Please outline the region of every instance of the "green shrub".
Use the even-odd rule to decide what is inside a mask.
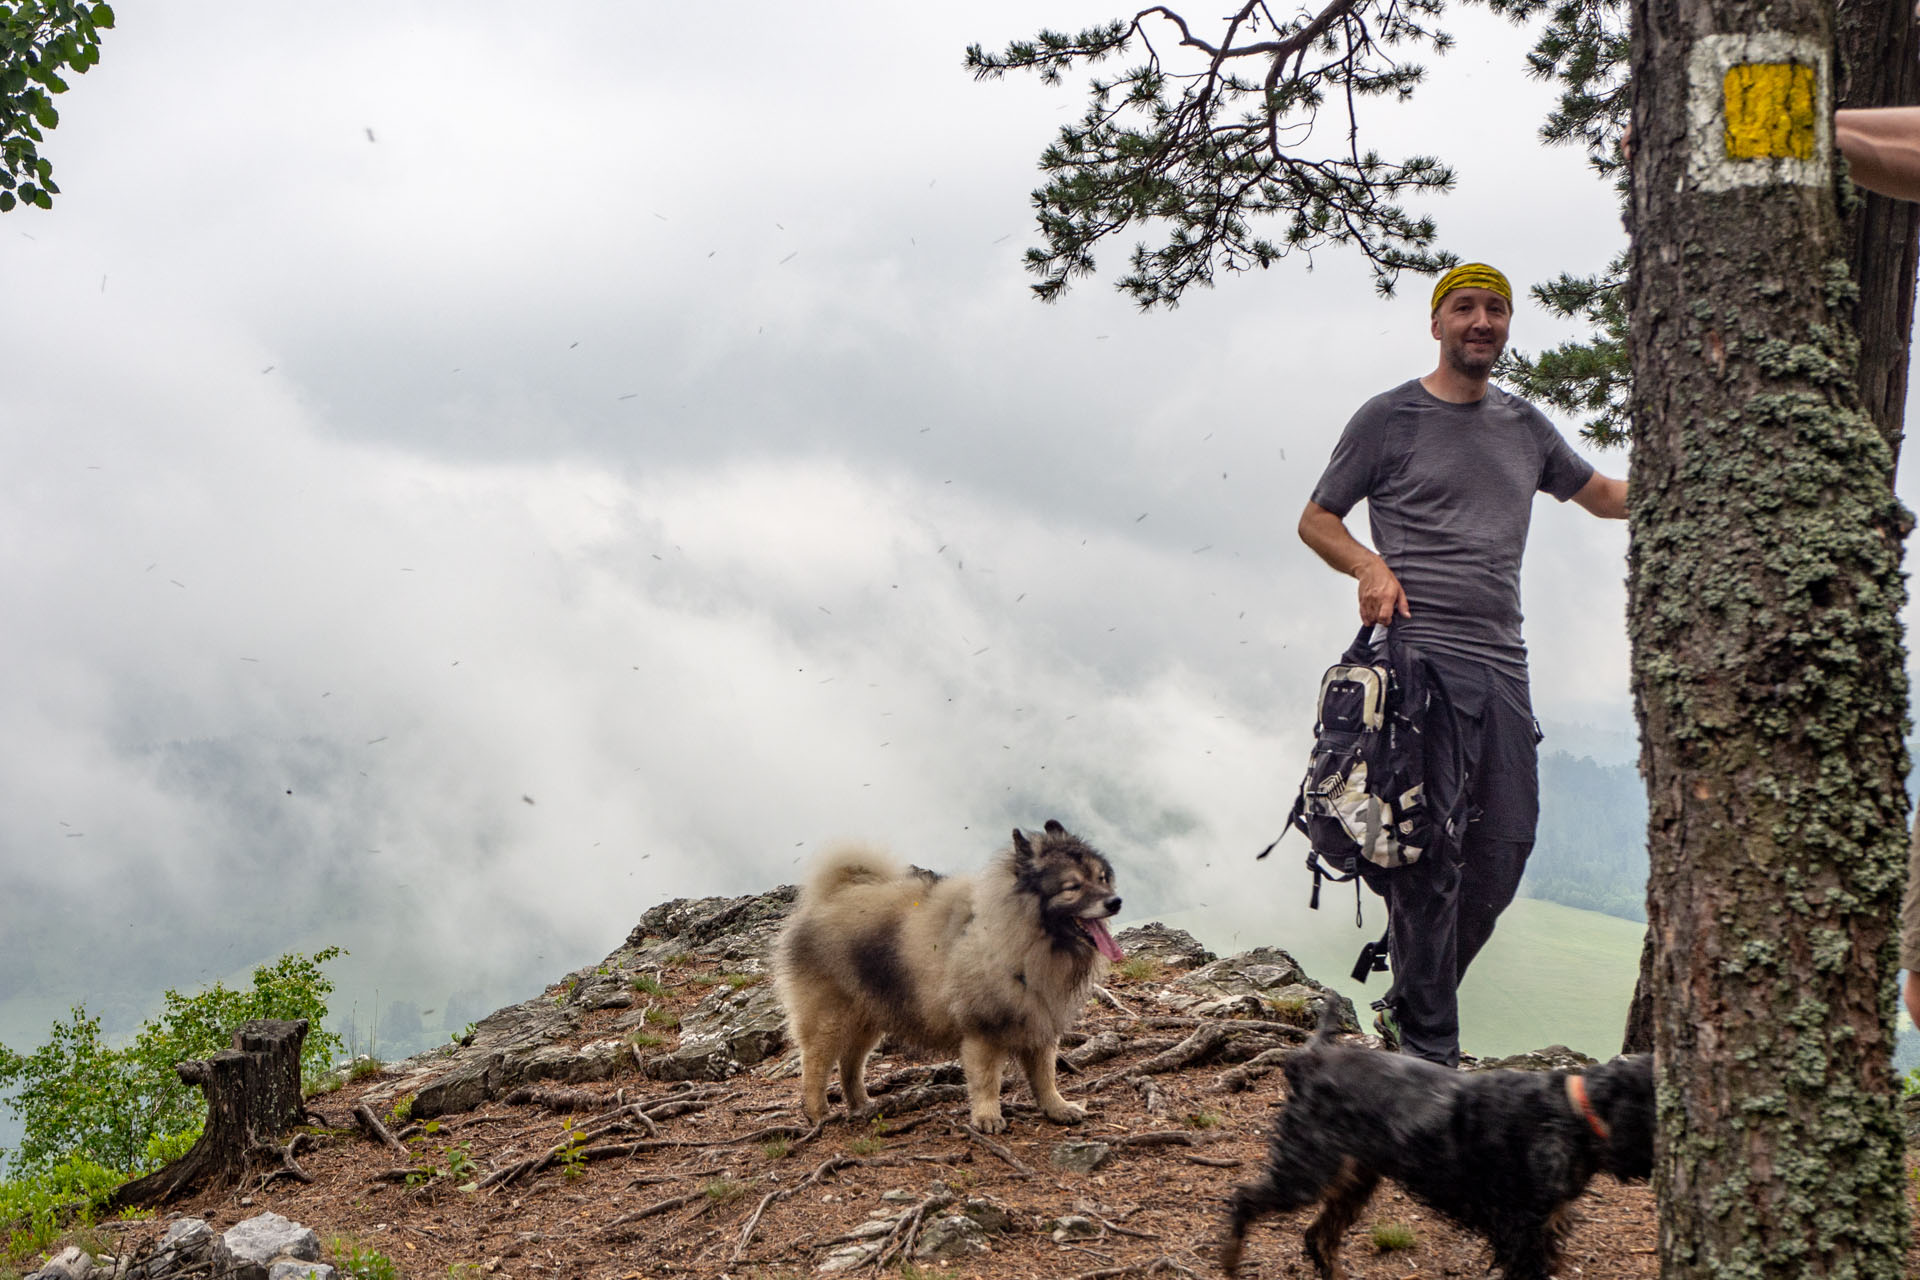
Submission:
[[[102,1035],[99,1019],[75,1005],[66,1021],[53,1024],[46,1043],[28,1055],[0,1046],[0,1093],[24,1126],[20,1146],[8,1154],[10,1171],[22,1177],[49,1169],[69,1156],[130,1176],[161,1166],[164,1152],[183,1150],[198,1134],[205,1120],[205,1095],[180,1080],[173,1065],[187,1059],[204,1059],[231,1046],[233,1030],[246,1020],[268,1018],[308,1020],[301,1064],[304,1078],[315,1082],[343,1045],[340,1037],[320,1029],[332,985],[320,968],[343,952],[327,947],[309,957],[291,953],[253,971],[251,989],[236,991],[219,984],[191,996],[167,990],[159,1016],[143,1025],[127,1047],[111,1048]]]
[[[402,1280],[401,1274],[393,1262],[383,1254],[346,1239],[337,1239],[332,1242],[333,1265],[337,1274],[345,1280]]]
[[[72,1226],[89,1224],[112,1191],[125,1180],[121,1174],[84,1159],[74,1158],[53,1161],[45,1168],[12,1181],[0,1182],[0,1262],[23,1262],[50,1249],[55,1240]]]

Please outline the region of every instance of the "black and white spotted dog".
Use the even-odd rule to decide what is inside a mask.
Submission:
[[[1553,1272],[1568,1230],[1570,1205],[1598,1171],[1629,1181],[1650,1177],[1654,1126],[1652,1063],[1649,1056],[1622,1057],[1581,1072],[1498,1070],[1469,1074],[1401,1055],[1330,1042],[1331,1022],[1325,1016],[1312,1042],[1284,1064],[1290,1098],[1271,1138],[1267,1168],[1261,1180],[1236,1188],[1220,1259],[1229,1277],[1236,1273],[1249,1225],[1266,1214],[1290,1212],[1320,1201],[1322,1210],[1305,1234],[1305,1250],[1324,1280],[1341,1280],[1337,1248],[1382,1178],[1392,1179],[1418,1200],[1490,1240],[1496,1265],[1509,1280],[1544,1280]]]

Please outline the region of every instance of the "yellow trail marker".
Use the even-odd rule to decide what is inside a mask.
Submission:
[[[1814,102],[1818,75],[1813,67],[1795,63],[1745,63],[1728,67],[1723,79],[1726,156],[1731,160],[1772,158],[1810,160],[1815,157],[1815,125]]]

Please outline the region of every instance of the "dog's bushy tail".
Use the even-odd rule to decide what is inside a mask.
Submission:
[[[889,854],[870,846],[850,844],[831,848],[815,862],[806,881],[803,892],[810,899],[818,901],[830,898],[845,888],[855,885],[880,883],[896,879],[907,873],[901,864]]]

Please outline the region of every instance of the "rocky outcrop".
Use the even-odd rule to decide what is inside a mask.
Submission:
[[[657,1080],[722,1080],[769,1057],[784,1046],[784,1021],[766,974],[766,955],[798,892],[790,885],[762,894],[736,898],[675,899],[648,910],[620,948],[597,965],[570,975],[546,994],[500,1010],[478,1023],[464,1040],[390,1066],[368,1101],[391,1107],[408,1098],[408,1112],[416,1120],[465,1111],[525,1087],[601,1081],[636,1069]],[[614,1024],[623,1036],[645,1026],[646,999],[637,988],[691,962],[718,962],[729,974],[682,1024],[677,1045],[657,1053],[637,1054],[624,1038],[577,1044],[586,1015],[611,1009],[631,1011]]]
[[[247,1219],[217,1236],[204,1220],[189,1218],[175,1221],[152,1247],[130,1251],[126,1256],[92,1255],[77,1247],[68,1247],[23,1280],[188,1280],[195,1277],[216,1277],[220,1280],[331,1280],[335,1269],[320,1262],[321,1248],[315,1232],[278,1214],[266,1212]]]

